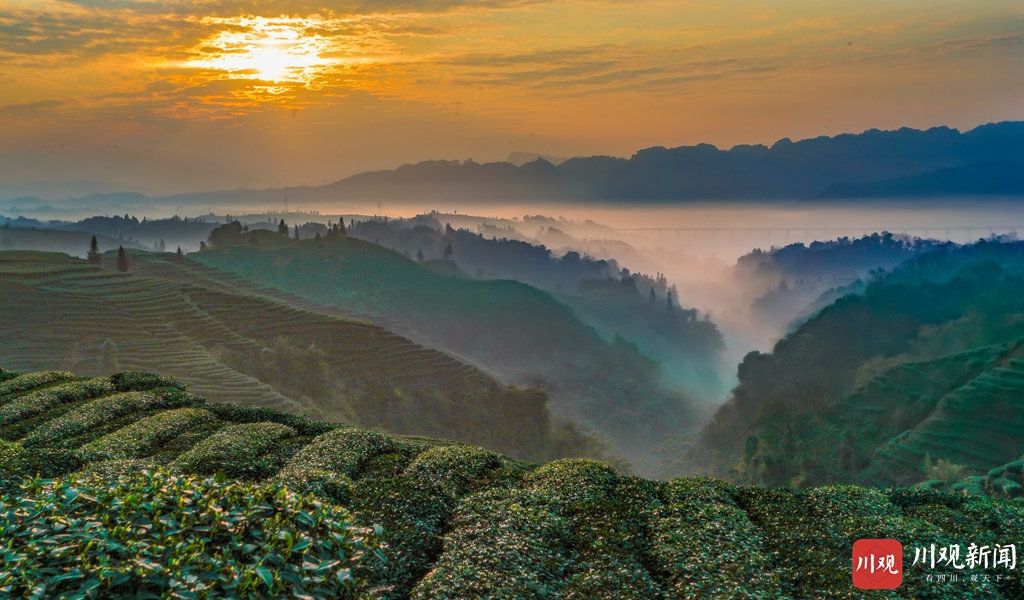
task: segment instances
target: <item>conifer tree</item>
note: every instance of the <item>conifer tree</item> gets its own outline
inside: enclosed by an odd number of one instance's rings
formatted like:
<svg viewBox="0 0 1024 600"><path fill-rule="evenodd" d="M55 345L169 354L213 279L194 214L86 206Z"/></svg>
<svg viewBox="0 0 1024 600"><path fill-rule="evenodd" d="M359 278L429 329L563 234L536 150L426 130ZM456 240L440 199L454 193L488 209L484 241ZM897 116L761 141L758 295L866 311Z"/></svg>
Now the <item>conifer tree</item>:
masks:
<svg viewBox="0 0 1024 600"><path fill-rule="evenodd" d="M288 234L288 228L283 218L279 222L277 229L278 234L285 236L289 235Z"/></svg>
<svg viewBox="0 0 1024 600"><path fill-rule="evenodd" d="M184 259L184 254L181 247L179 246L177 247L176 256L176 260L180 261Z"/></svg>
<svg viewBox="0 0 1024 600"><path fill-rule="evenodd" d="M91 236L90 246L87 255L87 259L89 263L95 264L99 264L101 261L101 256L98 247L98 242L96 236Z"/></svg>
<svg viewBox="0 0 1024 600"><path fill-rule="evenodd" d="M344 217L339 217L338 233L341 235L347 235L347 233L343 218Z"/></svg>
<svg viewBox="0 0 1024 600"><path fill-rule="evenodd" d="M297 224L294 227L294 236L293 236L295 240L299 240L300 239L299 228Z"/></svg>
<svg viewBox="0 0 1024 600"><path fill-rule="evenodd" d="M656 299L656 294L654 288L655 287L651 287L649 295L649 302L654 303Z"/></svg>
<svg viewBox="0 0 1024 600"><path fill-rule="evenodd" d="M116 265L118 270L122 272L127 272L129 268L129 263L127 255L123 246L119 246L118 250L117 259Z"/></svg>
<svg viewBox="0 0 1024 600"><path fill-rule="evenodd" d="M158 243L157 248L158 251L162 253L166 251L166 246L165 241L161 238Z"/></svg>

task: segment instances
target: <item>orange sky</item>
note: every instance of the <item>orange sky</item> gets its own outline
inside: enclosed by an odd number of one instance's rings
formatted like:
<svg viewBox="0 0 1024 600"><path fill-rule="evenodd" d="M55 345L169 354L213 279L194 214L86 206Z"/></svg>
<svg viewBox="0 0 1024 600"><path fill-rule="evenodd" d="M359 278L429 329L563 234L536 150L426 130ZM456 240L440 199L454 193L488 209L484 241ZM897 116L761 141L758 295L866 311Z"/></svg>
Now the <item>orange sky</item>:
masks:
<svg viewBox="0 0 1024 600"><path fill-rule="evenodd" d="M629 154L641 147L706 142L726 146L867 129L947 124L964 128L990 121L1024 118L1024 4L1017 0L788 1L784 2L577 0L401 0L396 2L289 0L192 0L184 3L141 0L0 0L0 183L86 178L151 192L323 182L355 172L429 158L498 160L515 150L562 155Z"/></svg>

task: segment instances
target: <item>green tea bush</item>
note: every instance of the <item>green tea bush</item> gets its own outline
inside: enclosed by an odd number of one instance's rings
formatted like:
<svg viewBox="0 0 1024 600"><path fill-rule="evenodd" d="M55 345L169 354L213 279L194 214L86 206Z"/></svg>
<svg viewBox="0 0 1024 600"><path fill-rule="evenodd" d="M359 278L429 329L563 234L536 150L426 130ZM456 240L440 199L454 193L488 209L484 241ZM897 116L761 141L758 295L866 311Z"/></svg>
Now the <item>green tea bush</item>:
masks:
<svg viewBox="0 0 1024 600"><path fill-rule="evenodd" d="M295 436L295 430L279 423L247 423L230 426L217 432L207 439L179 456L172 464L186 472L208 475L221 472L231 477L257 479L271 476L279 465L267 456L278 447L282 441Z"/></svg>
<svg viewBox="0 0 1024 600"><path fill-rule="evenodd" d="M146 372L121 371L110 376L110 380L116 387L118 391L144 391L156 388L163 388L167 387L184 389L184 385L172 378Z"/></svg>
<svg viewBox="0 0 1024 600"><path fill-rule="evenodd" d="M280 412L266 407L245 406L236 404L213 403L205 407L223 421L235 423L273 422L289 426L299 434L305 436L317 436L339 428L337 424L328 422Z"/></svg>
<svg viewBox="0 0 1024 600"><path fill-rule="evenodd" d="M74 448L82 443L98 436L106 429L116 426L119 420L134 413L162 409L202 405L203 399L178 389L165 388L160 390L125 392L97 399L80 406L73 411L39 426L22 440L24 447L45 445L56 448Z"/></svg>
<svg viewBox="0 0 1024 600"><path fill-rule="evenodd" d="M44 371L32 373L21 374L0 382L0 405L11 398L27 391L58 382L74 379L74 375L68 372L60 371Z"/></svg>
<svg viewBox="0 0 1024 600"><path fill-rule="evenodd" d="M452 510L452 503L432 489L404 476L387 477L363 477L352 484L350 509L360 523L386 523L383 532L383 540L391 550L386 567L374 575L374 581L389 590L389 597L406 597L409 589L430 567L441 550L442 538Z"/></svg>
<svg viewBox="0 0 1024 600"><path fill-rule="evenodd" d="M0 382L2 382L16 377L20 375L20 373L6 369L0 368Z"/></svg>
<svg viewBox="0 0 1024 600"><path fill-rule="evenodd" d="M501 466L507 461L497 454L476 447L453 445L429 448L418 455L405 469L404 475L422 485L435 490L452 502L470 492L475 484L486 476L488 472Z"/></svg>
<svg viewBox="0 0 1024 600"><path fill-rule="evenodd" d="M416 599L489 597L494 598L542 598L556 595L570 566L576 560L571 549L572 534L568 520L549 510L546 495L524 490L489 490L466 497L453 517L451 531L445 536L444 551L434 566L413 589L412 597Z"/></svg>
<svg viewBox="0 0 1024 600"><path fill-rule="evenodd" d="M140 458L147 455L160 445L174 438L184 432L216 423L218 419L209 411L199 408L183 408L165 411L146 417L127 426L90 442L79 449L79 454L84 460L95 461L117 459Z"/></svg>
<svg viewBox="0 0 1024 600"><path fill-rule="evenodd" d="M113 480L134 475L146 471L166 470L168 472L176 472L150 460L146 459L113 459L92 462L74 474L80 479L103 480Z"/></svg>
<svg viewBox="0 0 1024 600"><path fill-rule="evenodd" d="M355 526L346 510L291 493L282 487L193 478L158 471L139 473L113 481L77 477L54 482L25 481L16 494L0 496L0 594L9 597L213 597L258 598L266 597L349 598L368 594L364 571L384 558L373 530Z"/></svg>
<svg viewBox="0 0 1024 600"><path fill-rule="evenodd" d="M355 476L362 465L375 456L403 450L410 450L411 446L387 434L348 427L342 427L320 435L299 451L282 471L282 477L298 477L299 472L314 470L328 471L341 474L351 478Z"/></svg>
<svg viewBox="0 0 1024 600"><path fill-rule="evenodd" d="M63 405L109 394L115 390L114 384L107 378L96 378L85 380L59 384L26 394L0 406L0 426L6 425L45 413Z"/></svg>
<svg viewBox="0 0 1024 600"><path fill-rule="evenodd" d="M761 533L733 499L734 487L719 480L702 477L673 480L664 486L664 503L651 513L652 556L658 569L669 583L676 597L707 597L786 598L780 579L763 547Z"/></svg>
<svg viewBox="0 0 1024 600"><path fill-rule="evenodd" d="M41 476L46 477L55 477L65 475L79 468L83 463L73 451L65 449L41 448L26 449L19 443L0 440L0 490L7 490L21 482L25 477Z"/></svg>
<svg viewBox="0 0 1024 600"><path fill-rule="evenodd" d="M585 568L573 574L560 592L559 597L565 600L650 600L666 599L670 598L651 576L644 566L632 557L600 556L586 564ZM682 594L678 597L688 597Z"/></svg>
<svg viewBox="0 0 1024 600"><path fill-rule="evenodd" d="M530 489L554 494L553 498L561 507L575 511L585 511L593 505L607 499L616 485L618 477L614 469L607 464L588 459L565 459L548 463L533 470L525 477L524 482Z"/></svg>

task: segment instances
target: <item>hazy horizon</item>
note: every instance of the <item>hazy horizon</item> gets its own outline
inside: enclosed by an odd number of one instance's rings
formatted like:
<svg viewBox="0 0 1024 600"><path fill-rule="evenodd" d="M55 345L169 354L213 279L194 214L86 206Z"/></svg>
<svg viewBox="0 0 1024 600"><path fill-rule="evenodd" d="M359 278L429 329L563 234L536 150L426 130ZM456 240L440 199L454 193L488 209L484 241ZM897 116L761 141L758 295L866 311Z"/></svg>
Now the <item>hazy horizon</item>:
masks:
<svg viewBox="0 0 1024 600"><path fill-rule="evenodd" d="M870 3L851 6L802 2L784 6L769 3L575 2L406 2L388 6L291 0L257 3L217 0L174 2L59 0L0 0L0 86L5 91L0 106L0 181L21 182L60 179L105 181L120 189L157 193L320 184L360 172L430 159L499 160L516 150L562 156L625 155L644 147L711 143L720 147L867 130L946 125L963 129L984 123L1021 118L1022 79L1018 76L1024 8L1011 1Z"/></svg>

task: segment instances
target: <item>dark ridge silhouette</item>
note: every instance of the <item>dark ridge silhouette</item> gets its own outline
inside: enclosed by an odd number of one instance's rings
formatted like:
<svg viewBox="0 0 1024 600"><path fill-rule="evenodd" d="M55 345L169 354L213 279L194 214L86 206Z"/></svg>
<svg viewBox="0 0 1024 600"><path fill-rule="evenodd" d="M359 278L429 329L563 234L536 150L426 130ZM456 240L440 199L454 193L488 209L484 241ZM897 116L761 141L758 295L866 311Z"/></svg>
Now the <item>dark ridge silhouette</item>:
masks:
<svg viewBox="0 0 1024 600"><path fill-rule="evenodd" d="M474 161L431 160L387 170L361 173L330 184L254 190L244 189L189 193L153 198L130 194L96 194L66 202L95 208L151 205L183 207L201 205L262 206L279 203L284 196L295 202L358 201L420 202L441 201L557 201L658 202L700 200L814 199L901 194L911 197L988 194L1011 195L1024 194L1024 183L1019 175L1024 159L1024 120L983 125L965 132L944 126L927 129L871 130L795 141L785 138L770 145L738 145L726 150L707 144L672 148L654 147L640 150L628 158L601 156L571 158L556 165L541 157L518 166L510 162L479 163Z"/></svg>

